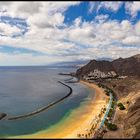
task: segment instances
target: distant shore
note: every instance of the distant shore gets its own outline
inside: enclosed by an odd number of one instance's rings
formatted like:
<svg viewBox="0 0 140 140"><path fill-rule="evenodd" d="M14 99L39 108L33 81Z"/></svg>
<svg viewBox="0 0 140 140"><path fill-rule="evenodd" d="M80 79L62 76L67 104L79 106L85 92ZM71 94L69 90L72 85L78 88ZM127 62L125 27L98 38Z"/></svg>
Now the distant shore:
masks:
<svg viewBox="0 0 140 140"><path fill-rule="evenodd" d="M54 132L48 132L44 130L44 131L33 134L27 135L25 135L13 137L11 138L78 138L79 133L83 137L85 137L90 130L93 125L95 126L95 122L97 123L96 128L99 127L101 121L95 121L96 117L99 120L99 114L101 113L101 109L107 106L107 102L106 102L109 98L104 92L104 90L100 88L96 85L92 83L89 83L84 81L80 81L80 83L87 86L92 89L94 90L92 91L96 93L95 94L94 99L90 101L90 103L79 108L79 112L83 112L79 115L81 116L78 116L78 109L72 114L74 114L72 118L71 116L71 119L61 124L59 128ZM91 136L91 138L93 134L94 134L94 131L93 133Z"/></svg>

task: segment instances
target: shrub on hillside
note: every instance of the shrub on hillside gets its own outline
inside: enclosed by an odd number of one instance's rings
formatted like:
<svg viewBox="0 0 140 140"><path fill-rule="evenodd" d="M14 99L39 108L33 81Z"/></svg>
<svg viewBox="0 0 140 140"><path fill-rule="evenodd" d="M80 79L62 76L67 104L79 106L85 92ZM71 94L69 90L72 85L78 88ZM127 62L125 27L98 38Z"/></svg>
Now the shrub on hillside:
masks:
<svg viewBox="0 0 140 140"><path fill-rule="evenodd" d="M113 113L113 109L111 108L108 114L108 117L111 117Z"/></svg>
<svg viewBox="0 0 140 140"><path fill-rule="evenodd" d="M120 110L125 110L126 109L124 105L122 103L118 103L118 106Z"/></svg>
<svg viewBox="0 0 140 140"><path fill-rule="evenodd" d="M116 124L108 123L107 126L108 129L114 131L118 129Z"/></svg>

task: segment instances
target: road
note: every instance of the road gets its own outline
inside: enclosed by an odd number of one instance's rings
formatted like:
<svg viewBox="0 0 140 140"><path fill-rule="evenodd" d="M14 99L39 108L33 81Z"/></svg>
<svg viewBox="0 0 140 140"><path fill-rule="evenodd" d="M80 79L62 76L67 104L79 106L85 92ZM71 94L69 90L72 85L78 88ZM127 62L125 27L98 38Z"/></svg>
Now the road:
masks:
<svg viewBox="0 0 140 140"><path fill-rule="evenodd" d="M99 128L101 128L104 124L105 121L111 108L112 103L113 99L113 96L111 92L110 95L110 100L106 111L105 114L104 118L102 120Z"/></svg>

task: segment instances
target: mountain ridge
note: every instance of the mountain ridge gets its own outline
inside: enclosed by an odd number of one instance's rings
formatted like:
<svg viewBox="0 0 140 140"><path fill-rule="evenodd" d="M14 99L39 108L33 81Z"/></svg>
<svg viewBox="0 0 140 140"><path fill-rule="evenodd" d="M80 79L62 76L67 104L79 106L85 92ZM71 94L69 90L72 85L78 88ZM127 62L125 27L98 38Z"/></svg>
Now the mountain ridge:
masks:
<svg viewBox="0 0 140 140"><path fill-rule="evenodd" d="M100 71L105 73L113 71L117 74L115 75L124 76L140 76L140 54L138 54L127 58L119 58L111 61L103 60L96 60L94 59L92 60L87 64L77 70L76 75L80 77L82 77L84 75L90 74L88 73L95 71L93 70L98 69Z"/></svg>

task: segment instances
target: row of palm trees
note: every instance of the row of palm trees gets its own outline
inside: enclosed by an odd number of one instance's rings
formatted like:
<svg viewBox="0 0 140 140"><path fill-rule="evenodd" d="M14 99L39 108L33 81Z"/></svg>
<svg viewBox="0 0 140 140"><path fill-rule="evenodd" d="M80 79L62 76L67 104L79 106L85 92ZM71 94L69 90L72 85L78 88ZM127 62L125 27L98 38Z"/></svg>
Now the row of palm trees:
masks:
<svg viewBox="0 0 140 140"><path fill-rule="evenodd" d="M98 124L99 124L100 121L101 123L101 119L106 110L105 105L102 109L101 107L100 115L99 113L98 118L96 115L94 119L93 117L93 121L91 123L91 128L88 130L87 131L84 135L84 133L82 134L77 134L77 137L82 138L93 138L94 134L97 130L98 129L96 129Z"/></svg>

